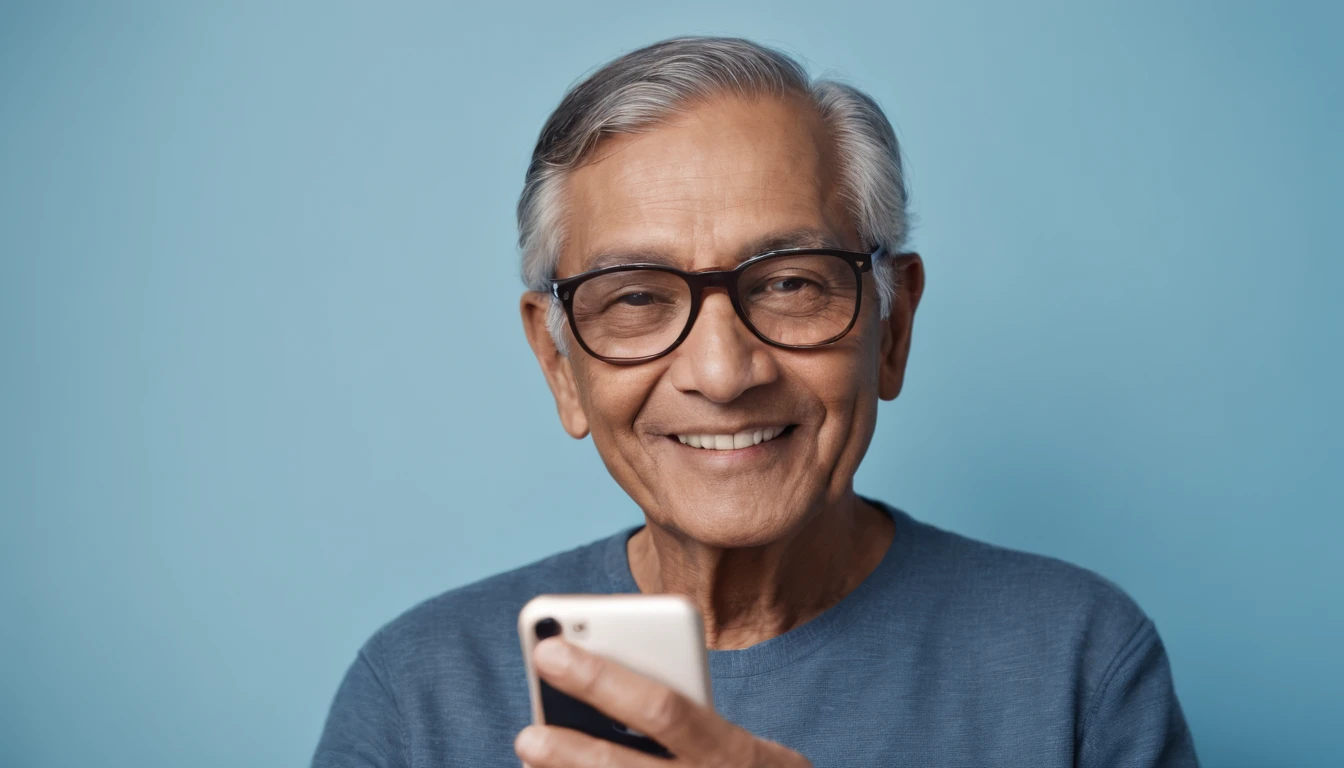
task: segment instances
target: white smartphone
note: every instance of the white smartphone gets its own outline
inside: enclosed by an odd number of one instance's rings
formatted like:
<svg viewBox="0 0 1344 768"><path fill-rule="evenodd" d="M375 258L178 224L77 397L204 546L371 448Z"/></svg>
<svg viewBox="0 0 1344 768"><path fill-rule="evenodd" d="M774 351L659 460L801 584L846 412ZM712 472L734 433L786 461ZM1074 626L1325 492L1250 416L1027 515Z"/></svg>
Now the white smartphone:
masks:
<svg viewBox="0 0 1344 768"><path fill-rule="evenodd" d="M541 595L531 600L519 611L518 628L531 698L533 722L567 727L653 755L672 756L661 744L646 735L557 690L538 677L532 662L533 651L540 640L558 635L574 645L617 662L638 673L670 687L702 706L712 706L712 693L701 616L692 601L679 595Z"/></svg>

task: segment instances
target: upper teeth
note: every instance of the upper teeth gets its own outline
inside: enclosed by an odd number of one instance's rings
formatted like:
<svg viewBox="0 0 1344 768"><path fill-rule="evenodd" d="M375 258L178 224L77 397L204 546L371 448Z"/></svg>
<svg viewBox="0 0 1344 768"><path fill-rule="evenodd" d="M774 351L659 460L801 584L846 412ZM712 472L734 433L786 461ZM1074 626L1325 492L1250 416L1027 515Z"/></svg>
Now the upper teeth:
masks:
<svg viewBox="0 0 1344 768"><path fill-rule="evenodd" d="M745 431L734 434L700 434L676 435L679 441L694 448L700 448L714 450L731 450L749 447L773 439L783 432L786 427L767 427L767 428Z"/></svg>

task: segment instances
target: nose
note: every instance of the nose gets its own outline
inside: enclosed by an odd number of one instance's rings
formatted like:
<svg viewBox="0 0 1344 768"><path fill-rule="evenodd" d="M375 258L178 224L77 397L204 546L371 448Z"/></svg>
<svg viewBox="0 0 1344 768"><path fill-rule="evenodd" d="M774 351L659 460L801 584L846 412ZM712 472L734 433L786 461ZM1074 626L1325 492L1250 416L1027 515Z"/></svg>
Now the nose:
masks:
<svg viewBox="0 0 1344 768"><path fill-rule="evenodd" d="M673 354L674 360L670 369L671 383L681 391L699 393L713 402L721 404L731 402L751 388L772 382L778 378L779 372L769 347L754 336L737 315L726 292L711 290L706 293L702 306L689 335Z"/></svg>

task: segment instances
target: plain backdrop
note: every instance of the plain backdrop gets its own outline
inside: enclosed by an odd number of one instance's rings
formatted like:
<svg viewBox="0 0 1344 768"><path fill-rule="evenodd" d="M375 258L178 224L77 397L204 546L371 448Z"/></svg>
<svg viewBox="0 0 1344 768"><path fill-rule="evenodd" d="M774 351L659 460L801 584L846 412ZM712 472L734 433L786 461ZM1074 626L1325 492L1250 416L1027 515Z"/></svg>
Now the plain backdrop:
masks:
<svg viewBox="0 0 1344 768"><path fill-rule="evenodd" d="M290 766L307 764L336 685L362 641L422 598L636 524L641 514L609 478L591 445L564 435L519 323L514 208L536 133L569 84L607 59L661 38L688 33L737 34L778 46L869 91L887 111L904 143L927 278L904 395L884 409L856 487L932 523L997 543L1064 558L1113 578L1150 613L1167 643L1179 692L1206 766L1343 766L1344 538L1341 267L1341 5L1336 3L680 2L674 3L4 3L0 8L0 758L2 766Z"/></svg>

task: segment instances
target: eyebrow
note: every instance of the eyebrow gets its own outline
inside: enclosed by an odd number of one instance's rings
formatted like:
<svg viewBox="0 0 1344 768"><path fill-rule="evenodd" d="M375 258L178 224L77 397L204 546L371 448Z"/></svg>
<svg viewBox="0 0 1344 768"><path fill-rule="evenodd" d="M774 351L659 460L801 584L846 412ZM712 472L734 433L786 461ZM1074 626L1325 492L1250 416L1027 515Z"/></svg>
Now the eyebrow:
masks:
<svg viewBox="0 0 1344 768"><path fill-rule="evenodd" d="M814 227L802 227L780 232L770 233L752 240L739 249L735 263L739 263L760 254L771 251L795 248L843 248L835 236L827 230ZM613 248L600 251L589 259L582 271L585 272L612 266L640 263L656 264L676 267L678 260L669 252L655 248Z"/></svg>

